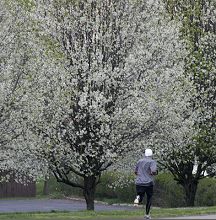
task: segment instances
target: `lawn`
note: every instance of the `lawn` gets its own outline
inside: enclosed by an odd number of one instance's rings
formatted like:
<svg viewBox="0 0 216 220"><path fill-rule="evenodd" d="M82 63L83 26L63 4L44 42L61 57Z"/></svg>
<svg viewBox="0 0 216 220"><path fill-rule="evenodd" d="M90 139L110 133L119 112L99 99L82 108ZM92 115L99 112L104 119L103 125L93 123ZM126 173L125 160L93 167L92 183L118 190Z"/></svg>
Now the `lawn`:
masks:
<svg viewBox="0 0 216 220"><path fill-rule="evenodd" d="M0 215L0 219L3 220L7 220L11 219L16 220L66 220L73 219L94 220L92 219L99 220L121 220L125 219L132 220L139 220L143 219L143 210L138 210L136 211L111 211L113 212L108 211L104 212L105 211L95 212L90 211L74 212L58 212L42 213L36 212L38 213L11 213L5 214L1 213ZM154 218L171 217L187 215L211 214L216 214L216 207L198 207L194 208L177 208L173 209L155 208L152 209L152 217Z"/></svg>

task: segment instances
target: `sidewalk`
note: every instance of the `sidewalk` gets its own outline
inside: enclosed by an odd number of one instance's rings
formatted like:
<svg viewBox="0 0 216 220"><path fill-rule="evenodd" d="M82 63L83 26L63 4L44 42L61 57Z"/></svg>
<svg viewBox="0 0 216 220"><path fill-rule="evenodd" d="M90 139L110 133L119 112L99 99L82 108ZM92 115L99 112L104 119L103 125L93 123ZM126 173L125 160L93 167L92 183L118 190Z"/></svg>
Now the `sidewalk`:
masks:
<svg viewBox="0 0 216 220"><path fill-rule="evenodd" d="M170 218L172 217L168 218L160 218L163 219L216 219L216 215L201 215L197 216L189 216L177 217L173 218L175 217ZM154 219L153 217L152 219Z"/></svg>
<svg viewBox="0 0 216 220"><path fill-rule="evenodd" d="M203 215L201 216L191 216L177 217L161 218L154 218L154 217L153 215L152 220L164 220L173 219L173 220L177 219L181 220L179 219L195 219L193 220L200 219L216 219L216 215ZM144 217L140 217L138 218L127 218L124 220L144 220ZM102 219L96 219L99 220L122 220L122 217L121 219L115 218L109 219L111 218L104 218Z"/></svg>

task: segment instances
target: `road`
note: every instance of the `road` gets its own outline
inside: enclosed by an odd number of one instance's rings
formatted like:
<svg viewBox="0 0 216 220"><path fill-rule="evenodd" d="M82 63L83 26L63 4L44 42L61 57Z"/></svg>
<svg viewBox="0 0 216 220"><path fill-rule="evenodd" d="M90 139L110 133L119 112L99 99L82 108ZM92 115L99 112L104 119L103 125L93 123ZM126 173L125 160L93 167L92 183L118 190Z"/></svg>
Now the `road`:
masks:
<svg viewBox="0 0 216 220"><path fill-rule="evenodd" d="M1 199L0 202L0 212L38 212L36 211L44 212L48 212L56 210L57 211L78 211L85 210L86 208L85 202L81 201L74 200L60 199L16 199L18 200L10 199ZM103 211L122 210L130 210L135 209L134 207L109 205L99 204L95 203L95 210L98 211Z"/></svg>
<svg viewBox="0 0 216 220"><path fill-rule="evenodd" d="M57 199L15 199L17 200L11 199L1 199L0 202L0 213L21 212L40 212L61 211L81 211L86 209L86 206L84 201L77 200ZM104 211L125 210L132 210L136 209L136 207L130 206L108 205L97 203L95 205L95 210L98 211ZM204 215L202 216L188 216L172 218L166 218L166 219L216 219L216 215ZM139 217L141 218L136 218L136 219L137 220L143 220L143 217ZM164 217L160 219L165 219ZM130 220L136 220L132 219Z"/></svg>

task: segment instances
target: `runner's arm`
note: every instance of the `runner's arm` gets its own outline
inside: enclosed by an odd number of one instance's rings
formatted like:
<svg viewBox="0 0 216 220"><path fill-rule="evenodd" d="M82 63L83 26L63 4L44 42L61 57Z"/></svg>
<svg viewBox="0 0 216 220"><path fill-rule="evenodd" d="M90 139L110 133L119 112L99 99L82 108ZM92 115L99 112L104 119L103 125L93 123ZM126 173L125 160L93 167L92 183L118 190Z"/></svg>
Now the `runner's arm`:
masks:
<svg viewBox="0 0 216 220"><path fill-rule="evenodd" d="M154 160L151 164L150 168L151 172L151 175L157 175L157 173L158 175L157 164Z"/></svg>
<svg viewBox="0 0 216 220"><path fill-rule="evenodd" d="M138 167L139 161L136 166L134 171L135 175L138 175Z"/></svg>

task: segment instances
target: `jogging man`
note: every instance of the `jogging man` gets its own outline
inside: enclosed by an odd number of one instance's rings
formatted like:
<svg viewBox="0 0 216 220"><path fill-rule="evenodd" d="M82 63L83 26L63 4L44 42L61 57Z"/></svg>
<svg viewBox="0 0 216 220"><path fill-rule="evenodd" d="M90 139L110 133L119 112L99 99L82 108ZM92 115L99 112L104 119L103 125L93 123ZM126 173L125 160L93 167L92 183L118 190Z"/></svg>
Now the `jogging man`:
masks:
<svg viewBox="0 0 216 220"><path fill-rule="evenodd" d="M153 193L154 177L157 173L157 166L156 161L152 159L152 156L153 154L151 149L146 149L145 152L145 156L144 158L139 160L137 163L135 170L136 178L135 182L136 186L137 195L135 201L134 199L134 204L137 205L141 203L142 203L145 194L147 195L146 212L145 219L150 219L150 210Z"/></svg>

